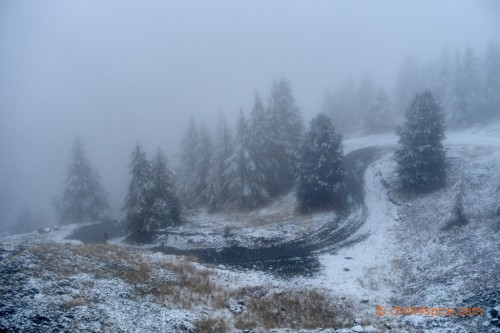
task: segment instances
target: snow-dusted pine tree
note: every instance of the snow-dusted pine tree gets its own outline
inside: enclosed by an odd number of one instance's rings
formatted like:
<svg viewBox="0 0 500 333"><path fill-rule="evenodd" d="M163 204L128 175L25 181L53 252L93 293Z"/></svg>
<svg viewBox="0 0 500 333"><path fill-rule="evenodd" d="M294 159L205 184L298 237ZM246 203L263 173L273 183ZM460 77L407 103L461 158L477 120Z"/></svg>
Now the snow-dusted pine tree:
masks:
<svg viewBox="0 0 500 333"><path fill-rule="evenodd" d="M166 158L160 148L153 158L151 162L151 180L152 184L150 189L147 194L149 207L148 212L148 218L143 229L147 232L155 231L159 228L163 228L167 226L176 225L181 222L181 207L180 202L175 192L172 172L168 169Z"/></svg>
<svg viewBox="0 0 500 333"><path fill-rule="evenodd" d="M469 46L465 51L463 55L457 51L455 58L455 69L451 80L450 87L444 101L448 113L447 117L447 121L450 126L457 127L462 127L479 120L484 107L484 102L480 91L481 87L478 64L473 50Z"/></svg>
<svg viewBox="0 0 500 333"><path fill-rule="evenodd" d="M395 126L394 114L392 105L386 93L382 88L378 88L370 104L367 106L364 118L363 127L365 133L381 133L393 130Z"/></svg>
<svg viewBox="0 0 500 333"><path fill-rule="evenodd" d="M256 160L260 152L256 151L251 141L253 136L251 126L249 126L248 121L242 112L240 112L235 136L233 142L234 149L232 155L229 159L227 172L229 183L229 193L230 205L238 208L247 209L253 209L265 203L269 198L264 176L260 166L262 162Z"/></svg>
<svg viewBox="0 0 500 333"><path fill-rule="evenodd" d="M210 210L215 211L222 209L229 199L229 180L227 171L229 167L229 160L233 153L233 139L231 130L228 126L225 118L223 114L221 114L218 125L214 152L210 165L210 170L208 178L207 197Z"/></svg>
<svg viewBox="0 0 500 333"><path fill-rule="evenodd" d="M234 149L232 154L228 160L228 168L226 172L229 181L228 185L229 199L234 206L241 207L244 205L244 198L247 191L247 172L249 159L248 144L249 133L248 132L248 122L242 111L240 111L235 135L233 141L233 145Z"/></svg>
<svg viewBox="0 0 500 333"><path fill-rule="evenodd" d="M311 122L310 130L306 133L302 147L298 181L297 199L301 210L305 211L309 211L316 208L329 206L333 204L336 197L339 198L339 187L345 178L343 166L343 153L340 135L335 134L331 119L322 114L318 114Z"/></svg>
<svg viewBox="0 0 500 333"><path fill-rule="evenodd" d="M199 132L198 141L196 145L196 153L195 176L195 184L194 193L196 193L196 197L192 204L198 204L202 203L205 204L209 202L208 191L207 193L208 185L208 179L209 175L212 156L212 141L211 137L203 124L201 124Z"/></svg>
<svg viewBox="0 0 500 333"><path fill-rule="evenodd" d="M96 220L105 218L109 212L108 196L101 186L98 172L91 167L89 162L85 156L85 149L78 137L74 142L72 153L72 160L68 170L68 174L63 193L61 198L56 198L54 204L59 215L61 224L72 223L78 223Z"/></svg>
<svg viewBox="0 0 500 333"><path fill-rule="evenodd" d="M122 208L123 213L120 219L121 223L125 224L128 230L134 234L148 233L149 228L148 221L150 212L148 211L149 207L148 196L153 186L151 179L151 165L147 159L144 151L138 142L131 156L132 160L129 166L131 175L131 180L129 186L128 193L126 197L125 202Z"/></svg>
<svg viewBox="0 0 500 333"><path fill-rule="evenodd" d="M172 225L178 225L181 221L181 206L179 200L176 195L173 184L173 176L167 165L166 159L160 148L150 163L146 158L146 154L138 143L132 154L132 161L130 165L132 178L129 186L129 190L123 208L123 214L120 221L125 224L136 240L141 239L147 239L152 233L161 228ZM136 236L147 236L145 238Z"/></svg>
<svg viewBox="0 0 500 333"><path fill-rule="evenodd" d="M200 193L196 191L197 178L198 152L199 131L195 121L192 118L181 142L180 165L178 173L179 176L178 181L178 185L179 195L187 207L194 205L199 199Z"/></svg>
<svg viewBox="0 0 500 333"><path fill-rule="evenodd" d="M273 83L268 105L268 123L267 131L269 140L271 156L272 160L270 161L269 168L266 172L266 177L268 184L268 189L271 196L276 197L291 189L295 182L297 168L300 152L300 145L303 133L303 128L302 119L292 94L289 82L283 78L278 81Z"/></svg>
<svg viewBox="0 0 500 333"><path fill-rule="evenodd" d="M403 62L400 69L397 80L396 86L394 90L394 101L396 109L401 112L410 104L413 97L417 92L421 90L422 85L421 80L422 82L420 67L417 61L414 57L408 56Z"/></svg>
<svg viewBox="0 0 500 333"><path fill-rule="evenodd" d="M444 124L444 116L440 107L435 100L433 94L429 91L425 91L421 93L417 93L405 113L405 122L396 132L399 136L399 146L396 151L395 155L398 166L398 173L401 183L404 188L416 190L426 190L437 187L443 184L445 180L446 171L445 162L445 151L443 145L445 127Z"/></svg>
<svg viewBox="0 0 500 333"><path fill-rule="evenodd" d="M483 88L485 104L485 118L488 119L500 117L500 44L491 44L487 49L483 68L484 72L483 77L484 84Z"/></svg>
<svg viewBox="0 0 500 333"><path fill-rule="evenodd" d="M248 185L250 194L246 206L249 208L255 208L267 202L270 198L266 176L266 171L270 166L269 162L272 158L268 137L266 130L267 121L266 116L266 111L258 94L256 92L254 104L250 114L248 145L249 156L248 173Z"/></svg>

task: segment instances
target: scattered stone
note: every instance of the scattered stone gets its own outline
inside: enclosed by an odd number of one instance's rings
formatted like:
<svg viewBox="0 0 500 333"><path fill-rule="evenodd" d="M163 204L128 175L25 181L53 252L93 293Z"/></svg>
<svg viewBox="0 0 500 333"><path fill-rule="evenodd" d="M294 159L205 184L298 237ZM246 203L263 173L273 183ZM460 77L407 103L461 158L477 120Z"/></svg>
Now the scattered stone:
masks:
<svg viewBox="0 0 500 333"><path fill-rule="evenodd" d="M360 325L356 325L354 326L350 329L354 332L359 333L363 333L364 331L363 327Z"/></svg>
<svg viewBox="0 0 500 333"><path fill-rule="evenodd" d="M229 303L229 309L232 313L236 314L240 314L244 312L246 309L246 305L244 301L238 301L230 300Z"/></svg>
<svg viewBox="0 0 500 333"><path fill-rule="evenodd" d="M491 309L490 314L492 318L491 323L492 324L498 327L500 327L500 305L497 306Z"/></svg>
<svg viewBox="0 0 500 333"><path fill-rule="evenodd" d="M221 264L222 265L218 265L218 268L222 270L225 270L226 268L226 266L225 266Z"/></svg>
<svg viewBox="0 0 500 333"><path fill-rule="evenodd" d="M491 309L490 313L493 319L494 318L499 318L500 310L500 305L498 306L497 306Z"/></svg>
<svg viewBox="0 0 500 333"><path fill-rule="evenodd" d="M368 325L370 326L365 326L364 328L364 332L367 333L376 333L380 331L374 326L372 325Z"/></svg>
<svg viewBox="0 0 500 333"><path fill-rule="evenodd" d="M369 300L368 299L364 299L360 302L363 304L365 304L369 303Z"/></svg>
<svg viewBox="0 0 500 333"><path fill-rule="evenodd" d="M349 256L345 257L345 259L350 260L355 259L352 257Z"/></svg>
<svg viewBox="0 0 500 333"><path fill-rule="evenodd" d="M343 270L347 272L351 270L348 268L343 268Z"/></svg>
<svg viewBox="0 0 500 333"><path fill-rule="evenodd" d="M389 324L385 323L384 322L384 326L387 330L391 330L392 328Z"/></svg>
<svg viewBox="0 0 500 333"><path fill-rule="evenodd" d="M267 289L261 286L256 286L254 287L249 287L245 288L245 291L248 296L255 298L260 298L266 295L268 291Z"/></svg>

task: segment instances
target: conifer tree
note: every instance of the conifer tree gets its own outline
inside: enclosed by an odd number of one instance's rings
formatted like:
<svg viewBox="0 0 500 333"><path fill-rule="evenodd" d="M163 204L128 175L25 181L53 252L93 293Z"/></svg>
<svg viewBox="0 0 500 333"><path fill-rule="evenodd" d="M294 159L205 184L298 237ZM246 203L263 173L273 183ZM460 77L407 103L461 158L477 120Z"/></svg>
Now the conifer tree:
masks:
<svg viewBox="0 0 500 333"><path fill-rule="evenodd" d="M109 207L107 194L103 189L100 183L100 178L98 172L92 168L85 155L85 149L78 137L74 142L72 153L72 160L68 170L68 174L63 193L62 198L56 198L54 203L60 217L60 222L64 224L67 223L81 223L105 218L109 212Z"/></svg>
<svg viewBox="0 0 500 333"><path fill-rule="evenodd" d="M145 232L150 232L167 226L176 225L181 222L181 207L180 202L174 190L173 176L172 172L168 169L166 158L160 148L153 158L151 162L151 180L152 184L149 193L147 193L148 199L147 203L150 207L148 210L148 218L144 227Z"/></svg>
<svg viewBox="0 0 500 333"><path fill-rule="evenodd" d="M249 139L248 122L242 111L240 111L235 135L233 141L233 145L234 149L232 154L228 161L228 167L227 172L229 179L228 189L229 191L229 200L238 207L243 207L245 203L245 198L248 192L247 182L249 162L248 139Z"/></svg>
<svg viewBox="0 0 500 333"><path fill-rule="evenodd" d="M393 108L391 103L387 95L383 89L378 88L373 99L367 107L365 114L364 121L363 125L365 133L380 133L388 131L393 130L395 125L394 121L394 117Z"/></svg>
<svg viewBox="0 0 500 333"><path fill-rule="evenodd" d="M455 65L454 74L451 81L449 90L445 100L446 105L448 112L448 122L451 126L458 127L462 127L473 122L478 120L483 110L483 103L480 91L480 81L478 65L475 55L472 49L468 46L463 55L457 51L455 58Z"/></svg>
<svg viewBox="0 0 500 333"><path fill-rule="evenodd" d="M131 178L128 191L122 211L121 222L126 225L127 229L134 234L148 233L149 206L148 197L153 185L151 179L151 165L147 159L144 151L138 142L131 156L132 160L129 166L130 170Z"/></svg>
<svg viewBox="0 0 500 333"><path fill-rule="evenodd" d="M341 137L334 132L334 128L330 119L322 114L318 114L311 122L310 130L306 134L302 146L301 158L299 171L297 197L301 211L308 211L320 207L325 207L333 204L335 198L340 199L339 187L345 178L343 166L343 154L341 141Z"/></svg>
<svg viewBox="0 0 500 333"><path fill-rule="evenodd" d="M193 201L193 204L205 204L209 202L208 191L208 181L209 175L212 156L212 141L211 137L203 124L202 124L199 131L198 140L196 144L196 153L195 176L194 193L196 194Z"/></svg>
<svg viewBox="0 0 500 333"><path fill-rule="evenodd" d="M500 117L500 44L492 44L487 48L484 64L484 84L483 89L485 104L485 118L490 119L496 117Z"/></svg>
<svg viewBox="0 0 500 333"><path fill-rule="evenodd" d="M174 189L173 180L173 176L167 165L166 158L160 148L150 163L146 158L146 154L138 143L132 154L132 161L130 165L131 173L132 177L130 182L129 189L123 208L123 214L121 220L133 235L143 235L150 236L158 229L173 225L178 225L181 221L181 206Z"/></svg>
<svg viewBox="0 0 500 333"><path fill-rule="evenodd" d="M247 175L249 191L250 193L247 200L247 208L255 208L267 202L270 198L266 176L266 170L269 166L268 161L271 160L271 152L269 148L268 135L266 131L266 112L259 95L256 92L254 105L251 111L248 132L248 153L249 151L248 177Z"/></svg>
<svg viewBox="0 0 500 333"><path fill-rule="evenodd" d="M405 121L402 127L398 128L397 133L399 136L399 146L396 151L395 155L398 166L398 173L401 183L404 188L416 190L427 190L442 185L445 180L446 171L445 166L445 152L442 141L444 140L444 116L440 107L435 100L434 97L430 91L425 91L421 93L417 93L405 113Z"/></svg>
<svg viewBox="0 0 500 333"><path fill-rule="evenodd" d="M198 149L199 133L198 128L194 119L191 119L188 127L184 135L181 145L179 176L178 182L179 194L184 203L189 207L195 205L198 201L200 193L196 193L197 175L197 166L199 165L198 158Z"/></svg>
<svg viewBox="0 0 500 333"><path fill-rule="evenodd" d="M268 118L267 131L269 140L270 154L269 168L266 171L266 177L268 184L268 189L271 196L276 197L286 192L294 185L296 176L298 161L300 153L300 145L303 133L303 128L302 119L292 94L289 82L282 78L278 81L273 83L268 105Z"/></svg>
<svg viewBox="0 0 500 333"><path fill-rule="evenodd" d="M210 170L208 178L207 196L209 207L213 212L223 208L229 199L229 176L227 171L229 167L229 160L233 153L233 137L230 129L223 114L221 114L218 125L217 133L215 141L215 147L213 156L210 165Z"/></svg>

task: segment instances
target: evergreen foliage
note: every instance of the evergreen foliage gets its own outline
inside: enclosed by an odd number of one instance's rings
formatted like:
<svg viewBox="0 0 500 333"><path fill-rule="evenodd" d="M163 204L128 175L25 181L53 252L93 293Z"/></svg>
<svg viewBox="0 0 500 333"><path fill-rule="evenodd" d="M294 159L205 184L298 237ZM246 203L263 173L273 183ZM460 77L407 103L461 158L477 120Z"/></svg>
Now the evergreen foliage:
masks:
<svg viewBox="0 0 500 333"><path fill-rule="evenodd" d="M268 105L268 117L267 128L270 157L266 177L269 193L272 197L276 197L291 189L295 182L298 162L300 154L300 145L303 133L303 128L302 119L292 94L289 82L282 78L278 81L273 83Z"/></svg>
<svg viewBox="0 0 500 333"><path fill-rule="evenodd" d="M42 227L47 226L47 221L45 217L39 212L38 214L33 214L33 213L29 206L25 206L18 212L13 224L8 229L10 234L19 234L31 232L36 230Z"/></svg>
<svg viewBox="0 0 500 333"><path fill-rule="evenodd" d="M193 202L194 205L205 204L209 202L208 190L209 176L212 157L213 152L212 139L203 123L200 127L198 139L196 146L196 153L197 157L195 167L195 181L194 188L195 194Z"/></svg>
<svg viewBox="0 0 500 333"><path fill-rule="evenodd" d="M198 143L199 139L199 133L198 128L194 119L191 119L188 127L184 135L181 145L181 154L180 159L181 165L179 171L179 187L178 185L179 194L183 201L188 207L196 204L199 200L200 194L197 190L197 184L198 176L196 175L198 163L198 151L199 147Z"/></svg>
<svg viewBox="0 0 500 333"><path fill-rule="evenodd" d="M146 158L146 154L138 143L132 154L132 160L130 164L131 174L131 179L127 196L123 208L123 214L120 221L125 224L130 232L137 235L149 235L159 229L172 225L178 225L181 221L181 207L180 202L176 195L173 184L173 177L171 172L167 167L166 159L160 149L150 163Z"/></svg>
<svg viewBox="0 0 500 333"><path fill-rule="evenodd" d="M416 94L405 114L405 121L402 127L398 128L397 133L399 136L399 146L396 151L395 155L398 166L398 173L401 183L404 188L417 190L425 190L437 187L443 184L445 180L446 171L445 166L445 153L442 141L444 140L444 117L443 112L430 91L425 91Z"/></svg>
<svg viewBox="0 0 500 333"><path fill-rule="evenodd" d="M229 160L233 153L233 136L231 130L228 126L225 117L221 114L218 125L215 143L215 147L211 162L210 163L210 169L207 181L207 197L210 210L215 211L222 209L226 204L229 199L229 176L227 171L229 168Z"/></svg>
<svg viewBox="0 0 500 333"><path fill-rule="evenodd" d="M54 204L59 215L61 224L74 223L79 223L98 220L107 217L109 210L108 198L107 194L103 189L100 183L100 178L98 172L91 167L89 162L85 156L85 148L78 138L74 140L71 165L69 165L67 178L62 196L55 199Z"/></svg>
<svg viewBox="0 0 500 333"><path fill-rule="evenodd" d="M369 134L376 133L381 133L389 131L394 129L393 110L392 105L387 95L383 89L379 88L376 92L366 109L363 127L365 133Z"/></svg>
<svg viewBox="0 0 500 333"><path fill-rule="evenodd" d="M267 198L263 197L265 190L260 187L254 182L256 179L256 163L251 147L250 140L251 136L248 121L241 111L238 120L236 135L233 142L234 149L233 153L229 160L229 167L227 171L229 178L229 197L231 204L239 208L250 209L257 207Z"/></svg>
<svg viewBox="0 0 500 333"><path fill-rule="evenodd" d="M148 193L152 187L151 176L151 167L149 162L147 161L145 152L138 142L131 156L131 162L129 165L131 177L127 196L126 196L124 205L122 209L123 213L121 217L121 222L126 225L127 229L133 233L140 233L147 232L148 227L147 226L149 217L148 206Z"/></svg>
<svg viewBox="0 0 500 333"><path fill-rule="evenodd" d="M211 138L203 124L199 128L193 119L191 118L189 126L185 133L181 146L181 167L179 171L180 178L179 181L179 194L187 206L191 207L210 202L209 178L212 156L212 142Z"/></svg>
<svg viewBox="0 0 500 333"><path fill-rule="evenodd" d="M151 179L152 185L148 194L148 198L150 207L148 224L146 229L150 230L154 230L168 226L180 224L181 218L181 207L180 202L175 192L172 172L167 168L167 161L165 156L159 148L158 151L153 158L151 162Z"/></svg>
<svg viewBox="0 0 500 333"><path fill-rule="evenodd" d="M343 153L340 135L335 134L333 125L329 117L319 113L311 122L310 129L306 134L302 145L301 160L299 171L297 197L301 210L308 211L320 207L326 207L332 205L335 198L340 198L339 188L345 177L343 166Z"/></svg>

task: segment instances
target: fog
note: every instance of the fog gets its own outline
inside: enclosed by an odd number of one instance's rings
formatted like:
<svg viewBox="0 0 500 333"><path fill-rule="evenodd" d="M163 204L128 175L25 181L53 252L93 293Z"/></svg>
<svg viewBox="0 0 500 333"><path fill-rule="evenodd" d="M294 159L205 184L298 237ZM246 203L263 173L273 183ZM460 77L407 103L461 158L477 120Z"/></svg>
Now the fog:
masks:
<svg viewBox="0 0 500 333"><path fill-rule="evenodd" d="M357 80L367 72L388 90L393 89L400 64L409 54L422 62L437 58L445 46L452 49L469 45L475 49L482 49L491 41L500 41L500 3L493 1L289 1L81 1L0 1L0 217L4 223L22 206L27 205L52 217L51 199L62 191L73 140L78 135L84 144L91 164L100 171L104 187L109 193L114 216L118 214L129 180L127 167L131 151L138 140L150 154L160 145L174 165L181 136L192 117L212 128L221 110L232 123L240 109L250 110L255 91L266 97L274 79L284 76L290 81L297 103L306 121L320 111L323 95L343 82Z"/></svg>

